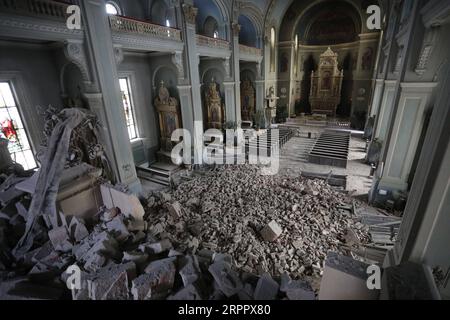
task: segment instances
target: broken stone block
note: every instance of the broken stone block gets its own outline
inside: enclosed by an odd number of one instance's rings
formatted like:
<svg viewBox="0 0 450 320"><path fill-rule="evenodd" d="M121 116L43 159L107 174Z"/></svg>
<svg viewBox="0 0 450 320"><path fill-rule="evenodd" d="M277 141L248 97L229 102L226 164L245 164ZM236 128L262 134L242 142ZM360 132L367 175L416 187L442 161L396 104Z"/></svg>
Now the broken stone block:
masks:
<svg viewBox="0 0 450 320"><path fill-rule="evenodd" d="M172 244L171 244L170 240L166 239L161 240L161 241L153 243L146 243L139 245L139 250L143 252L146 252L150 254L158 254L162 252L166 251L172 248Z"/></svg>
<svg viewBox="0 0 450 320"><path fill-rule="evenodd" d="M192 284L190 284L190 285L182 289L175 294L169 297L168 296L168 300L202 300L201 296L198 291L196 287Z"/></svg>
<svg viewBox="0 0 450 320"><path fill-rule="evenodd" d="M214 251L207 249L202 249L196 253L198 254L198 255L206 259L211 263L213 261L216 254ZM230 257L231 259L231 256Z"/></svg>
<svg viewBox="0 0 450 320"><path fill-rule="evenodd" d="M222 261L217 261L211 265L208 269L217 283L221 291L228 297L230 297L238 293L244 287L237 273L231 269L231 265L226 262Z"/></svg>
<svg viewBox="0 0 450 320"><path fill-rule="evenodd" d="M104 184L102 184L101 186L100 184L100 189L104 206L108 209L110 209L114 207L114 205L111 194L110 189L110 187Z"/></svg>
<svg viewBox="0 0 450 320"><path fill-rule="evenodd" d="M147 224L144 220L140 220L132 219L127 223L127 229L130 231L134 232L138 231L142 232L146 230L147 228Z"/></svg>
<svg viewBox="0 0 450 320"><path fill-rule="evenodd" d="M95 300L128 300L128 281L134 279L136 274L135 266L133 262L130 262L125 264L116 264L112 263L98 270L88 281L88 290L90 299Z"/></svg>
<svg viewBox="0 0 450 320"><path fill-rule="evenodd" d="M277 222L273 220L267 224L260 232L261 235L264 240L270 242L274 241L281 235L282 231L281 227L276 223Z"/></svg>
<svg viewBox="0 0 450 320"><path fill-rule="evenodd" d="M265 273L259 277L261 278L259 279L254 292L254 299L257 300L274 300L277 296L279 288L279 287L278 283L274 280L272 278L269 273Z"/></svg>
<svg viewBox="0 0 450 320"><path fill-rule="evenodd" d="M56 248L56 247L64 242L69 240L69 235L65 227L58 227L56 228L51 229L53 230L48 231L48 235L51 242L54 248Z"/></svg>
<svg viewBox="0 0 450 320"><path fill-rule="evenodd" d="M176 269L174 263L174 258L166 258L168 259L158 260L151 263L145 268L145 273L132 281L132 286L131 293L134 300L138 300L161 299L167 296L172 288L174 283Z"/></svg>
<svg viewBox="0 0 450 320"><path fill-rule="evenodd" d="M193 283L197 281L200 275L200 268L198 264L198 262L195 256L188 255L181 258L180 263L179 273L182 279L183 283L183 284L186 288L188 285Z"/></svg>
<svg viewBox="0 0 450 320"><path fill-rule="evenodd" d="M254 290L250 283L246 283L243 288L238 294L239 300L253 300L254 292Z"/></svg>
<svg viewBox="0 0 450 320"><path fill-rule="evenodd" d="M76 217L73 217L71 222L69 226L69 232L71 237L75 242L79 242L81 241L89 235L89 233L85 225L81 220Z"/></svg>
<svg viewBox="0 0 450 320"><path fill-rule="evenodd" d="M129 251L127 252L123 252L122 264L123 263L130 262L130 261L135 263L136 264L141 264L145 263L148 259L148 254L136 251Z"/></svg>
<svg viewBox="0 0 450 320"><path fill-rule="evenodd" d="M172 203L168 203L167 206L169 213L174 219L178 219L182 217L182 211L181 206L179 202L176 202Z"/></svg>
<svg viewBox="0 0 450 320"><path fill-rule="evenodd" d="M106 222L110 221L120 214L120 210L116 207L111 207L113 208L106 208L102 213L100 217L102 221Z"/></svg>
<svg viewBox="0 0 450 320"><path fill-rule="evenodd" d="M286 272L281 275L281 280L280 291L285 292L289 300L315 300L315 294L312 288L308 282L299 280L292 280Z"/></svg>
<svg viewBox="0 0 450 320"><path fill-rule="evenodd" d="M143 207L140 201L135 195L127 193L114 189L115 188L110 188L111 195L114 206L119 208L122 213L126 216L130 216L137 220L143 220L145 212Z"/></svg>
<svg viewBox="0 0 450 320"><path fill-rule="evenodd" d="M367 277L368 279L367 269L369 265L360 261L354 260L353 258L339 254L335 252L329 252L326 258L322 279L320 285L319 300L374 300L378 298L379 290L369 290L367 286ZM341 289L345 287L345 291Z"/></svg>
<svg viewBox="0 0 450 320"><path fill-rule="evenodd" d="M106 223L106 227L109 232L115 237L117 241L121 242L125 240L129 237L130 234L125 224L121 215L119 215L110 221Z"/></svg>
<svg viewBox="0 0 450 320"><path fill-rule="evenodd" d="M58 274L55 270L55 269L51 268L47 265L41 262L38 262L30 271L28 274L28 278L32 281L37 282L47 282L55 278Z"/></svg>

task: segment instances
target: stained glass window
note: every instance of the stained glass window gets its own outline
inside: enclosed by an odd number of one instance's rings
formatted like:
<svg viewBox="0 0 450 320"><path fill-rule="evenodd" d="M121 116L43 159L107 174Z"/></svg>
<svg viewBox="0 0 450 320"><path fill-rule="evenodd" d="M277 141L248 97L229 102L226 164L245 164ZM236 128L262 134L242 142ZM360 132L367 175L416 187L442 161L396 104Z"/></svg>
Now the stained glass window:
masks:
<svg viewBox="0 0 450 320"><path fill-rule="evenodd" d="M135 123L134 113L131 96L129 82L128 78L120 78L119 81L124 112L125 112L126 124L130 140L137 138L137 131Z"/></svg>
<svg viewBox="0 0 450 320"><path fill-rule="evenodd" d="M9 82L0 82L0 137L9 140L8 147L12 160L20 164L27 170L37 168L37 166L29 141L28 137L21 118L11 86Z"/></svg>

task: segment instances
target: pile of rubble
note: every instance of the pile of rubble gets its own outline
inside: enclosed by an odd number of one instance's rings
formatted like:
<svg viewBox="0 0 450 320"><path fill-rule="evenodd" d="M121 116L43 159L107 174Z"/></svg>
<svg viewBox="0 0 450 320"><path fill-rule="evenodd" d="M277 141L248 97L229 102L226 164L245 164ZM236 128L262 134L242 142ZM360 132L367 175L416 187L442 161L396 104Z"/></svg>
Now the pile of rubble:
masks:
<svg viewBox="0 0 450 320"><path fill-rule="evenodd" d="M368 241L367 227L342 212L339 208L348 207L350 200L347 196L332 189L325 181L311 180L301 177L267 176L261 175L257 166L223 166L206 175L198 176L180 184L173 193L156 193L148 199L147 219L151 233L169 239L183 250L187 249L195 253L199 248L230 254L237 268L250 273L262 274L266 272L276 276L288 271L294 278L303 278L307 276L319 277L322 272L323 263L328 251L343 252L342 246L350 229L362 244Z"/></svg>
<svg viewBox="0 0 450 320"><path fill-rule="evenodd" d="M0 234L2 249L0 257L0 297L5 298L57 299L62 298L85 299L280 299L314 299L316 287L312 288L307 279L320 277L325 257L329 251L342 252L349 228L363 242L367 240L366 228L338 209L347 205L348 200L344 194L334 191L324 181L260 175L256 166L224 166L204 175L191 177L172 191L153 193L142 205L138 198L123 189L102 183L98 186L103 205L95 216L85 219L60 213L52 225L41 218L38 222L33 247L23 256L14 256L12 249L25 228L29 198L22 193L9 197L0 209ZM74 281L71 277L74 266L81 271L80 286L68 291L66 282ZM4 192L13 187L8 185Z"/></svg>

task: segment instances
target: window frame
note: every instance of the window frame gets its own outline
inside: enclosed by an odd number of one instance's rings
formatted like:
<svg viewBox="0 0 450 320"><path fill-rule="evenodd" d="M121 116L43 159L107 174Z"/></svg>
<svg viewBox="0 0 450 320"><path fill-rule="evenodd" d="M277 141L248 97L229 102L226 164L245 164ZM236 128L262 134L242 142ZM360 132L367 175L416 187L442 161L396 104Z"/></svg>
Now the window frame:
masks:
<svg viewBox="0 0 450 320"><path fill-rule="evenodd" d="M34 160L35 166L24 170L35 170L40 168L40 164L36 156L36 148L31 133L35 128L31 130L29 129L28 114L24 111L22 106L28 104L23 104L28 100L25 95L26 94L20 74L17 72L9 72L5 73L3 71L0 75L0 83L8 83L15 104L14 109L15 107L22 123L22 127L21 130L23 130L28 144L29 149L24 150L27 151L31 151ZM21 91L21 96L16 92ZM25 152L21 148L20 152ZM5 106L5 109L8 109L8 106ZM10 153L10 154L12 158L12 154Z"/></svg>
<svg viewBox="0 0 450 320"><path fill-rule="evenodd" d="M120 87L120 81L121 79L125 79L127 83L128 93L130 102L130 106L133 122L134 129L135 133L135 137L131 138L129 135L128 128L129 128L127 123L125 123L127 130L126 129L129 139L130 142L140 139L139 127L138 124L136 114L136 106L133 91L133 84L132 75L128 74L119 74L118 80L119 82L120 96L122 104L122 109L124 113L125 118L126 116L122 98L122 91ZM126 122L126 117L125 119Z"/></svg>

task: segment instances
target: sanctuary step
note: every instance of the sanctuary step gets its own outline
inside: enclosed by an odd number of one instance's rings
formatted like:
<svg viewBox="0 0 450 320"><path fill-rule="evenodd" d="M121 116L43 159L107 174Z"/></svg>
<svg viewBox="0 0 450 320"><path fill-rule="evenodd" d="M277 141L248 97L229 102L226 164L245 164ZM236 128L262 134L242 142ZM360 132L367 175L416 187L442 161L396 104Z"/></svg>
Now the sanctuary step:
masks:
<svg viewBox="0 0 450 320"><path fill-rule="evenodd" d="M179 166L170 163L162 162L156 162L151 164L145 163L136 167L138 177L147 180L163 185L168 186L170 185L171 179L173 174L180 170Z"/></svg>

